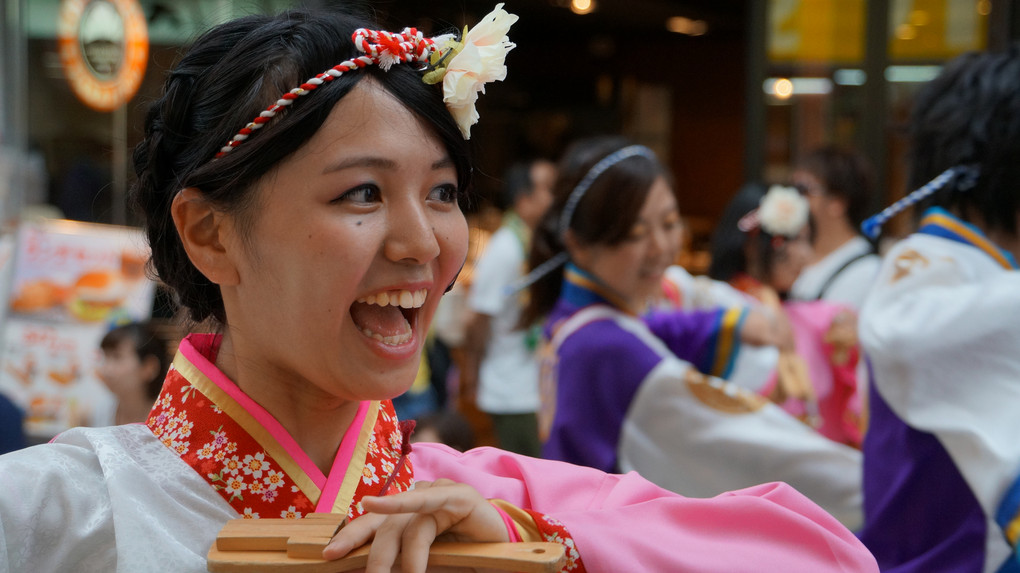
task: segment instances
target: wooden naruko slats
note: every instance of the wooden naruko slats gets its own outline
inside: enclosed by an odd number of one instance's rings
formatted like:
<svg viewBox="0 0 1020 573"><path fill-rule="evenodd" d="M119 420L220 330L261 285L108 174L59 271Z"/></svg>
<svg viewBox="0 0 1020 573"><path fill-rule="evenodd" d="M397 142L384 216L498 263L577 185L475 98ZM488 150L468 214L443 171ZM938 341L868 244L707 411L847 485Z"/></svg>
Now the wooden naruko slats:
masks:
<svg viewBox="0 0 1020 573"><path fill-rule="evenodd" d="M565 550L561 544L542 542L514 543L478 543L436 542L430 549L429 566L478 568L529 573L557 573L565 561ZM365 568L367 563L369 546L358 548L343 558L333 561L288 556L286 552L266 551L219 551L214 545L208 555L208 570L213 573L337 573Z"/></svg>
<svg viewBox="0 0 1020 573"><path fill-rule="evenodd" d="M343 520L343 516L331 514L312 514L301 520L275 519L236 519L226 523L208 554L208 570L214 573L267 573L284 572L307 573L336 573L363 568L367 562L369 546L363 546L341 559L333 561L321 560L321 552ZM430 549L429 564L433 566L472 567L531 573L554 573L560 569L565 560L565 549L558 543L467 543L437 542Z"/></svg>
<svg viewBox="0 0 1020 573"><path fill-rule="evenodd" d="M223 527L217 537L216 548L222 551L287 551L287 540L294 536L311 537L332 537L342 521L344 516L333 514L311 514L304 519L236 519L228 521ZM313 518L312 515L323 516Z"/></svg>

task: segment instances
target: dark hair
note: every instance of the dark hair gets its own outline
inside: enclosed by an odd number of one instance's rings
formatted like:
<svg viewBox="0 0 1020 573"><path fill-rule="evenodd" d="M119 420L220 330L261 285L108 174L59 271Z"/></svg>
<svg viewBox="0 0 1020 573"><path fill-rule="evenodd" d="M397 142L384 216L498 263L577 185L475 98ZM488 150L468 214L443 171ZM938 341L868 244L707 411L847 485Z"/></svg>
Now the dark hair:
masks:
<svg viewBox="0 0 1020 573"><path fill-rule="evenodd" d="M825 186L825 194L839 198L845 201L847 220L858 231L861 223L870 215L872 208L871 201L874 185L874 175L869 163L861 154L851 150L829 145L811 151L800 161L798 167L812 174Z"/></svg>
<svg viewBox="0 0 1020 573"><path fill-rule="evenodd" d="M112 351L126 341L130 343L140 361L144 362L150 355L158 359L159 368L155 375L146 384L146 396L153 401L159 396L165 377L170 365L169 342L151 323L143 322L134 322L112 328L100 341L100 348L104 351Z"/></svg>
<svg viewBox="0 0 1020 573"><path fill-rule="evenodd" d="M577 206L569 227L576 239L583 244L617 245L626 238L634 225L652 185L658 177L663 176L671 180L669 173L660 162L641 155L637 155L619 161L596 178ZM558 167L558 175L553 191L554 201L540 221L532 239L529 266L532 270L566 249L559 231L560 217L568 197L581 180L597 162L614 152L633 143L622 137L602 136L577 141L567 149ZM560 267L531 284L528 303L522 314L521 325L534 324L550 311L559 295L564 270Z"/></svg>
<svg viewBox="0 0 1020 573"><path fill-rule="evenodd" d="M532 160L530 161L520 161L513 164L507 169L504 175L500 195L500 201L498 207L502 210L512 209L518 197L528 195L533 191L534 185L531 173L533 167L538 160Z"/></svg>
<svg viewBox="0 0 1020 573"><path fill-rule="evenodd" d="M242 235L249 233L257 215L258 198L252 189L270 171L308 141L322 125L334 107L367 74L428 125L455 162L461 194L468 189L471 171L468 146L442 100L441 85L427 85L412 64L397 64L387 72L374 65L348 72L301 98L229 154L213 162L215 153L254 117L284 94L309 78L359 54L350 36L359 27L379 29L371 22L347 13L301 9L270 16L248 16L217 26L198 39L169 74L160 97L151 105L145 121L145 137L133 151L137 180L131 196L143 219L152 252L151 265L160 279L170 287L192 321L199 322L210 317L222 323L227 322L219 288L191 265L169 213L174 196L183 188L196 187L213 206L235 216Z"/></svg>
<svg viewBox="0 0 1020 573"><path fill-rule="evenodd" d="M748 271L748 263L746 252L748 234L738 228L740 219L758 207L762 198L766 192L764 185L757 183L749 183L741 187L725 208L714 230L711 241L711 259L707 275L716 280L728 282L737 275ZM759 233L768 234L758 229Z"/></svg>
<svg viewBox="0 0 1020 573"><path fill-rule="evenodd" d="M912 148L909 184L911 189L917 189L950 167L961 165L975 165L981 170L975 186L963 192L955 191L956 184L950 184L919 204L916 215L933 206L955 209L965 221L974 211L983 218L989 230L997 229L1016 235L1016 215L1020 206L1020 76L1020 44L1014 42L1006 51L998 53L968 53L949 62L938 77L923 87L916 98L911 123Z"/></svg>
<svg viewBox="0 0 1020 573"><path fill-rule="evenodd" d="M776 236L759 227L747 232L740 230L738 221L759 206L762 198L767 192L766 186L759 183L749 183L741 187L726 207L713 233L711 243L711 258L708 274L710 278L730 283L738 274L745 273L762 282L771 280L771 270L777 252L785 242L776 242Z"/></svg>

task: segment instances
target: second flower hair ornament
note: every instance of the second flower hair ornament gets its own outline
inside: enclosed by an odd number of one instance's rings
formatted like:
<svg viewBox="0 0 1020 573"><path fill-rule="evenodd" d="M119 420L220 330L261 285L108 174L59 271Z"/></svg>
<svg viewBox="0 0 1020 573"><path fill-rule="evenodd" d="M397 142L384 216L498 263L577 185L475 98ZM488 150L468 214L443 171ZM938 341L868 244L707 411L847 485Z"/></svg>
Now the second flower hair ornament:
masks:
<svg viewBox="0 0 1020 573"><path fill-rule="evenodd" d="M809 214L809 206L807 201L795 188L778 185L772 185L759 203L759 207L753 210L739 220L737 225L739 230L748 233L760 228L771 235L785 237L796 237L808 222Z"/></svg>
<svg viewBox="0 0 1020 573"><path fill-rule="evenodd" d="M395 64L407 62L418 63L426 67L423 81L430 84L443 82L444 101L465 139L470 138L470 127L478 121L478 115L475 106L479 92L484 93L484 83L506 79L505 55L516 46L506 37L510 27L519 17L503 10L504 3L500 3L473 28L465 30L459 39L453 33L429 38L415 28L406 28L399 33L360 28L353 33L352 39L357 49L364 54L345 61L313 77L283 95L231 138L214 157L219 158L230 152L277 115L285 111L294 101L346 72L374 64L386 71Z"/></svg>

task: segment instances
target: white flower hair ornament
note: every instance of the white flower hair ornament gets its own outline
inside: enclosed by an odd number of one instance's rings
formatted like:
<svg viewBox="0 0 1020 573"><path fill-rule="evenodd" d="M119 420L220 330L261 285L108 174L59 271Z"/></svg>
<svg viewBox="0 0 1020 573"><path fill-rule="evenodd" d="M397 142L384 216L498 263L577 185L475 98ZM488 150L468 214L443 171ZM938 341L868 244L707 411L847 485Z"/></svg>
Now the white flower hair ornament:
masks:
<svg viewBox="0 0 1020 573"><path fill-rule="evenodd" d="M795 188L777 185L773 185L762 198L758 208L752 211L740 219L737 227L744 232L751 232L758 227L774 236L791 237L797 236L807 223L809 215L809 206L807 201Z"/></svg>
<svg viewBox="0 0 1020 573"><path fill-rule="evenodd" d="M353 43L363 55L345 61L309 79L304 83L284 94L237 133L220 150L213 159L218 159L231 151L299 98L310 93L323 84L330 82L346 72L374 64L388 71L392 65L407 62L419 63L425 72L422 80L430 84L443 82L444 101L465 139L470 138L470 127L479 121L475 105L479 92L484 93L484 83L506 79L505 55L516 46L507 37L508 30L518 17L505 11L501 2L472 29L465 29L460 40L452 33L429 39L415 28L406 28L400 33L363 29L357 29L352 36Z"/></svg>
<svg viewBox="0 0 1020 573"><path fill-rule="evenodd" d="M430 62L435 69L425 74L423 79L427 83L443 83L444 101L457 123L465 139L470 139L470 127L476 123L479 117L475 107L479 93L484 93L486 83L505 80L507 71L504 61L508 52L516 46L507 36L510 26L518 20L518 16L505 11L501 2L473 28L464 32L462 41L446 40L447 46L432 54Z"/></svg>

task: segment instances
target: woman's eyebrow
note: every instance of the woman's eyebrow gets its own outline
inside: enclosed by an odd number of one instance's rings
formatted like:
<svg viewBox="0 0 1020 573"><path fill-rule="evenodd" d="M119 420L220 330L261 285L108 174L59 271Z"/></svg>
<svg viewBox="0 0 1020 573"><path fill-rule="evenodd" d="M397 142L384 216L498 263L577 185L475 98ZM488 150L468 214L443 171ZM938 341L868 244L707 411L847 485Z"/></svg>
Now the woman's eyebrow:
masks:
<svg viewBox="0 0 1020 573"><path fill-rule="evenodd" d="M434 162L432 165L432 170L436 170L448 168L455 166L453 160L448 156L444 157L444 158Z"/></svg>
<svg viewBox="0 0 1020 573"><path fill-rule="evenodd" d="M322 174L326 174L347 169L358 167L365 167L387 169L391 170L397 168L397 162L388 158L373 156L363 156L359 157L347 157L335 163L326 166ZM448 156L432 163L431 168L433 170L445 169L454 166L453 159Z"/></svg>
<svg viewBox="0 0 1020 573"><path fill-rule="evenodd" d="M374 156L361 156L359 157L346 157L338 162L326 166L323 171L324 174L340 171L356 167L368 167L388 169L394 169L397 163L391 159Z"/></svg>

